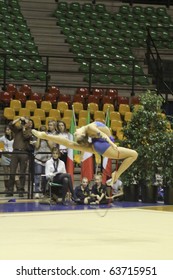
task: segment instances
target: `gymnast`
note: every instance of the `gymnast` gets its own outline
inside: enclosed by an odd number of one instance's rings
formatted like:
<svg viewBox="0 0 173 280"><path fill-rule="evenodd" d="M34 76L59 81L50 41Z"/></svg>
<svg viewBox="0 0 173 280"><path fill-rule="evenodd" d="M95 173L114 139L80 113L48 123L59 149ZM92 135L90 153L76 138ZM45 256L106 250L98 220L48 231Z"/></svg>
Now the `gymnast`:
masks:
<svg viewBox="0 0 173 280"><path fill-rule="evenodd" d="M109 159L123 160L117 171L114 171L111 176L111 180L107 183L109 186L112 186L126 169L136 160L138 155L136 151L128 148L120 147L114 144L114 139L108 127L104 123L97 121L93 122L80 128L78 128L74 134L75 142L64 138L59 135L50 135L45 132L41 132L33 129L32 132L37 138L40 138L45 140L49 140L58 144L66 146L68 148L85 152L89 152L94 154L98 154L104 157L111 158Z"/></svg>

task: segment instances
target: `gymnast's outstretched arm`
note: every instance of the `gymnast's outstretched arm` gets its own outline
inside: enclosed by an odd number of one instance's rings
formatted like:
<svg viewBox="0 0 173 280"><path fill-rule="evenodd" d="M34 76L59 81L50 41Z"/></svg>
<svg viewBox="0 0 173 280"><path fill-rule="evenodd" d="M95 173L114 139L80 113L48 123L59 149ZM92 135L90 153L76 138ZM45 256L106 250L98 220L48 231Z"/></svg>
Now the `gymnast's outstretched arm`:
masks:
<svg viewBox="0 0 173 280"><path fill-rule="evenodd" d="M38 138L54 142L55 143L66 146L68 148L85 152L95 153L92 147L90 146L81 145L75 142L65 138L59 135L55 135L44 133L46 132L41 132L34 129L32 129L32 134Z"/></svg>

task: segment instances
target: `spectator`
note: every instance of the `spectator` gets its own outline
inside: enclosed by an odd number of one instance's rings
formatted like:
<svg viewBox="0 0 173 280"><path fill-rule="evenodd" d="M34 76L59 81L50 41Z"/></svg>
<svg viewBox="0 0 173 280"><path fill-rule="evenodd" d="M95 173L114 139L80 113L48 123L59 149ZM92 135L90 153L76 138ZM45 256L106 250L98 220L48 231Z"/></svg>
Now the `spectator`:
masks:
<svg viewBox="0 0 173 280"><path fill-rule="evenodd" d="M66 128L66 124L62 121L58 121L57 124L57 134L58 134L64 138L69 139L70 139L69 136L69 134ZM59 144L60 155L61 153L60 158L65 164L66 166L67 160L67 156L68 148L65 146L61 144L60 146Z"/></svg>
<svg viewBox="0 0 173 280"><path fill-rule="evenodd" d="M21 173L20 178L20 184L17 190L19 191L19 197L24 197L23 193L25 190L25 175L29 158L30 145L30 141L33 137L31 132L32 126L31 128L31 123L29 119L24 117L20 117L15 120L9 123L9 126L13 133L14 133L14 137L13 150L15 153L11 155L10 172L10 176L8 190L7 196L13 196L14 187L15 179L15 174L17 171L18 165L19 167L19 173Z"/></svg>
<svg viewBox="0 0 173 280"><path fill-rule="evenodd" d="M66 195L68 191L69 190L72 196L72 200L74 200L75 202L74 195L73 186L70 174L67 174L64 162L63 161L59 159L60 153L59 148L57 147L53 147L52 151L52 155L51 159L47 160L45 167L45 174L48 181L52 181L53 183L62 184L62 187L57 186L53 187L52 188L52 193L57 195L58 196L59 196L61 191L62 196L62 203L63 205L67 205L66 200L65 202Z"/></svg>
<svg viewBox="0 0 173 280"><path fill-rule="evenodd" d="M81 181L81 184L75 188L74 195L75 193L75 198L78 199L78 204L89 204L94 201L96 200L92 198L91 199L90 193L90 189L88 183L89 183L87 178L85 177L83 177Z"/></svg>
<svg viewBox="0 0 173 280"><path fill-rule="evenodd" d="M9 126L7 125L5 128L4 135L0 137L0 143L1 141L4 145L4 152L12 152L13 150L13 145L14 139L13 134ZM3 170L5 175L4 176L4 180L5 192L9 191L8 190L9 182L8 184L10 169L11 154L2 154L1 157L1 165L3 166ZM1 153L3 151L1 150L0 150Z"/></svg>
<svg viewBox="0 0 173 280"><path fill-rule="evenodd" d="M51 149L54 147L52 147L50 142L45 140L42 140L37 138L37 140L32 142L31 144L33 144L35 148L34 151L35 158L34 163L34 171L36 175L34 177L34 185L35 189L34 190L35 194L34 198L39 199L40 197L40 191L44 191L45 189L45 183L46 183L44 179L46 178L42 177L41 184L43 186L41 190L40 187L40 176L41 174L45 174L45 165L47 160L50 159L51 155ZM47 130L46 126L42 125L40 128L40 131L47 131Z"/></svg>
<svg viewBox="0 0 173 280"><path fill-rule="evenodd" d="M113 196L113 198L115 198L122 197L124 193L123 192L123 184L121 180L119 178L116 182L115 181L111 187L109 184L109 182L113 179L109 179L108 181L107 179L106 185L108 182L107 191L109 196Z"/></svg>
<svg viewBox="0 0 173 280"><path fill-rule="evenodd" d="M102 184L102 175L100 174L96 175L95 174L94 180L95 178L95 182L93 186L92 185L91 193L91 197L95 198L96 200L96 204L105 204L109 203L109 199L107 197L107 188L106 186Z"/></svg>

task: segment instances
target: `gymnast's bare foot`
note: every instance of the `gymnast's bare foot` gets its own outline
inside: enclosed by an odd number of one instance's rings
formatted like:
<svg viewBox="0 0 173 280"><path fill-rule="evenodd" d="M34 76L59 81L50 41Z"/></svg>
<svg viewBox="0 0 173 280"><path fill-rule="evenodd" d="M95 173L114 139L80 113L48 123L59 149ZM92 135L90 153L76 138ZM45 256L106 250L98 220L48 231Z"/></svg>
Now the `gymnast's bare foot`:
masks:
<svg viewBox="0 0 173 280"><path fill-rule="evenodd" d="M34 129L32 129L32 134L38 138L45 139L46 139L47 134L44 132L38 131Z"/></svg>

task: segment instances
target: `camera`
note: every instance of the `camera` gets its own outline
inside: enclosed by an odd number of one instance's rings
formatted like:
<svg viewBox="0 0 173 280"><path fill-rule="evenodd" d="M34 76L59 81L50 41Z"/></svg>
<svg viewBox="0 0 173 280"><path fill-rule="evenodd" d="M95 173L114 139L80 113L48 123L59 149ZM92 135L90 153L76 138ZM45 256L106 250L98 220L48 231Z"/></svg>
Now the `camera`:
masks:
<svg viewBox="0 0 173 280"><path fill-rule="evenodd" d="M21 125L25 125L26 124L25 120L21 119L23 120L19 120L21 121Z"/></svg>

